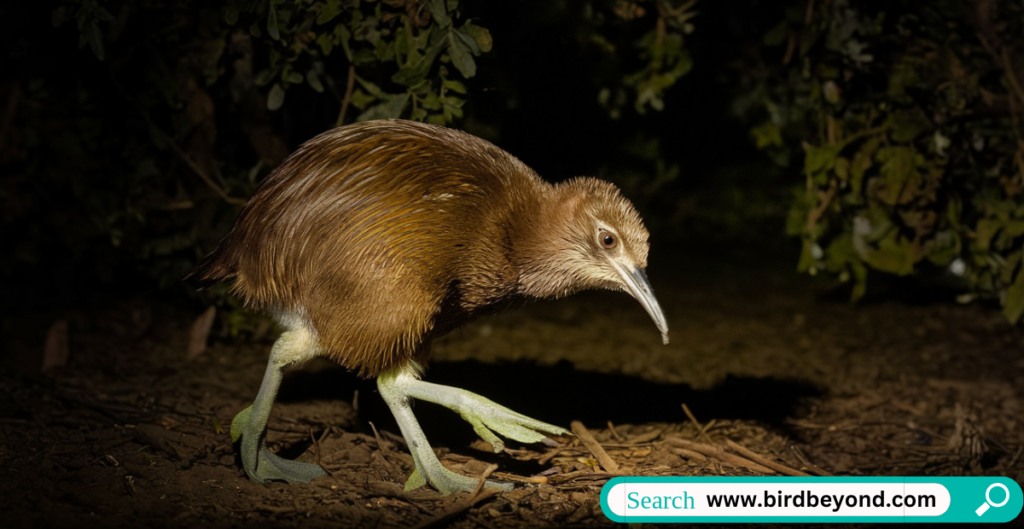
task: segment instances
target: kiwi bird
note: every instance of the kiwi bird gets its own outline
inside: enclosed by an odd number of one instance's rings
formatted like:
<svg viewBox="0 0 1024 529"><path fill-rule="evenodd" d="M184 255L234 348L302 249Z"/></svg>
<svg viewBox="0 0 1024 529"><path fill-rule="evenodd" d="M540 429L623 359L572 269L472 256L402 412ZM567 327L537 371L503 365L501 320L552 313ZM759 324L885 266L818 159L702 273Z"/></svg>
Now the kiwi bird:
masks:
<svg viewBox="0 0 1024 529"><path fill-rule="evenodd" d="M306 482L325 473L318 465L281 459L265 447L266 424L285 368L317 356L326 356L363 377L376 377L379 391L394 415L416 464L406 490L429 484L443 493L473 490L478 480L446 470L433 452L410 406L410 398L433 402L457 411L497 453L505 446L496 434L525 443L545 441L544 433L558 435L568 431L524 416L467 390L421 381L432 340L479 316L525 300L566 296L582 289L601 288L628 292L644 306L668 344L668 326L647 278L648 233L632 204L610 183L584 176L551 185L513 156L486 141L460 131L409 121L381 119L332 129L306 142L262 182L218 247L186 277L200 283L227 281L247 305L270 313L285 329L273 346L262 384L252 405L233 418L230 435L238 442L244 469L250 479ZM489 482L485 486L510 489L512 484Z"/></svg>

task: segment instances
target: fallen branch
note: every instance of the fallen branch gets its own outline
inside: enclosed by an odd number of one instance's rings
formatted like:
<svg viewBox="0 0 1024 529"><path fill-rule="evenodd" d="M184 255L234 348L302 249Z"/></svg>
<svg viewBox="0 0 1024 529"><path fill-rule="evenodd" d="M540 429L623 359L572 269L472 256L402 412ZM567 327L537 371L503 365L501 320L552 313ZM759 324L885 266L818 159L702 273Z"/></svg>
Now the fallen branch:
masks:
<svg viewBox="0 0 1024 529"><path fill-rule="evenodd" d="M796 446L792 446L790 447L796 457L797 457L811 473L821 476L832 476L834 475L822 469L810 462Z"/></svg>
<svg viewBox="0 0 1024 529"><path fill-rule="evenodd" d="M699 436L703 436L706 440L711 441L705 432L703 426L699 422L691 411L685 403L683 403L682 408L685 413L690 420L695 426Z"/></svg>
<svg viewBox="0 0 1024 529"><path fill-rule="evenodd" d="M671 452L675 454L698 463L706 463L708 460L708 458L702 454L688 449L675 447L670 449Z"/></svg>
<svg viewBox="0 0 1024 529"><path fill-rule="evenodd" d="M726 440L726 444L733 450L754 462L774 470L779 473L791 476L804 477L808 477L809 474L796 470L763 457L730 440Z"/></svg>
<svg viewBox="0 0 1024 529"><path fill-rule="evenodd" d="M673 437L669 437L665 441L672 445L699 453L722 462L736 467L745 468L752 471L767 474L776 473L773 469L764 466L734 454L729 453L720 447Z"/></svg>
<svg viewBox="0 0 1024 529"><path fill-rule="evenodd" d="M617 464L607 453L580 421L573 421L571 424L571 429L577 436L584 445L594 456L603 469L612 474L619 474L619 468Z"/></svg>

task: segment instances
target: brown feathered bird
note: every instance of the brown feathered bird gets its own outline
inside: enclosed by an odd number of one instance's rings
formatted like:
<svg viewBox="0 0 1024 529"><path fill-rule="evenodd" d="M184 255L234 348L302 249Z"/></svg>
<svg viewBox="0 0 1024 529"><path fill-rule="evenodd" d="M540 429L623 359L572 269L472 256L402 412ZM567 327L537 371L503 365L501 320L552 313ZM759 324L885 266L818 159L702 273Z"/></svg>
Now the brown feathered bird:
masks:
<svg viewBox="0 0 1024 529"><path fill-rule="evenodd" d="M266 423L285 367L318 356L326 356L364 377L376 377L380 392L394 414L416 463L406 489L429 483L443 493L472 490L478 481L445 469L432 451L409 405L410 397L437 403L457 411L498 452L504 445L494 432L527 444L547 439L540 433L561 434L566 430L529 418L467 391L419 380L432 341L477 316L523 300L564 296L582 289L600 288L630 292L644 306L667 341L667 324L645 275L649 236L633 206L608 182L582 177L551 186L517 159L488 142L459 131L408 121L382 119L333 129L305 143L263 181L217 249L187 276L200 283L228 281L248 305L268 312L286 329L274 345L263 382L254 403L236 416L231 425L232 439L239 440L243 467L251 479L303 482L325 474L319 466L285 460L268 451L265 444ZM508 484L488 482L488 486L511 488Z"/></svg>

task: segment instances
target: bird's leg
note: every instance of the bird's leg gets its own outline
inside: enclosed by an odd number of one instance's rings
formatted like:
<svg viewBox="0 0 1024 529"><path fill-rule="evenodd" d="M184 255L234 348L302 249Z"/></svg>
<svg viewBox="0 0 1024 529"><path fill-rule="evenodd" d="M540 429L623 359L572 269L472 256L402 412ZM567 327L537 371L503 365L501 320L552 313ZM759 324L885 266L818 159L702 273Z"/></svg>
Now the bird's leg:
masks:
<svg viewBox="0 0 1024 529"><path fill-rule="evenodd" d="M539 421L518 413L481 396L463 389L430 383L413 378L406 385L406 394L410 397L442 405L457 412L473 426L475 432L484 440L490 443L494 452L499 454L504 448L504 443L493 433L524 443L553 443L539 431L561 436L570 433L563 428Z"/></svg>
<svg viewBox="0 0 1024 529"><path fill-rule="evenodd" d="M415 465L415 470L406 484L406 490L411 490L429 483L445 495L461 491L472 492L478 484L478 480L457 474L447 469L443 466L430 446L410 406L408 390L413 383L419 382L406 366L382 373L377 380L380 393L391 410L410 449ZM511 484L486 481L485 487L499 489L503 491L511 490Z"/></svg>
<svg viewBox="0 0 1024 529"><path fill-rule="evenodd" d="M267 480L282 480L291 483L299 482L304 483L327 474L319 465L286 460L269 451L265 440L267 423L285 368L297 358L305 358L310 356L305 348L309 347L308 342L301 332L287 331L275 342L260 389L252 405L236 415L232 422L230 431L233 443L241 438L240 445L242 464L247 475L254 481L261 483Z"/></svg>

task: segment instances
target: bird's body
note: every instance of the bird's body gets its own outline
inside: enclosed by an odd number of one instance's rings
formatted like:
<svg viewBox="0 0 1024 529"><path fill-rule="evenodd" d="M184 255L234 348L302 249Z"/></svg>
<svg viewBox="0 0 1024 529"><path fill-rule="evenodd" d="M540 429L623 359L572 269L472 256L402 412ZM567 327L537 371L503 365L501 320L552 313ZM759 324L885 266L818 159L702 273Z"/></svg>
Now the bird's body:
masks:
<svg viewBox="0 0 1024 529"><path fill-rule="evenodd" d="M646 266L647 234L634 209L610 183L582 177L556 185L545 182L519 160L484 140L458 131L413 122L390 120L363 123L335 129L307 142L261 183L221 245L189 275L200 282L233 281L233 290L252 306L270 312L289 330L275 346L275 369L319 354L369 378L398 372L426 359L431 341L479 315L525 299L562 296L583 288L626 289L639 299L666 330L641 270ZM388 402L394 411L409 395L424 399L411 389ZM613 252L610 266L590 266Z"/></svg>

